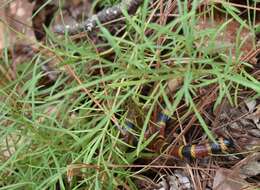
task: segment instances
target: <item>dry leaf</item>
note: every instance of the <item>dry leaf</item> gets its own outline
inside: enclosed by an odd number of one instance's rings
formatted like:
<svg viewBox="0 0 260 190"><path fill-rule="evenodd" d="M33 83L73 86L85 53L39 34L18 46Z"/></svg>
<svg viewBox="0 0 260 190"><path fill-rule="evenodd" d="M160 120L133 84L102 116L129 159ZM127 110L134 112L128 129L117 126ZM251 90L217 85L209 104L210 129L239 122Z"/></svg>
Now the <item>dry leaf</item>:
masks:
<svg viewBox="0 0 260 190"><path fill-rule="evenodd" d="M158 184L159 187L156 189L153 190L189 190L193 189L193 187L191 183L189 178L181 171L179 170L175 170L173 175L170 175L165 178L166 177L162 177L161 181Z"/></svg>
<svg viewBox="0 0 260 190"><path fill-rule="evenodd" d="M7 42L6 41L7 28L5 27L5 23L2 21L6 21L6 18L4 8L2 8L4 7L0 8L0 50L4 48L5 47Z"/></svg>
<svg viewBox="0 0 260 190"><path fill-rule="evenodd" d="M28 44L28 42L33 41L35 40L34 35L34 34L31 27L32 25L31 19L32 13L33 4L26 1L21 0L18 0L14 1L10 1L10 3L5 7L0 8L0 17L3 21L0 25L0 32L1 30L0 39L0 49L4 47L11 47L15 43ZM10 28L13 30L8 30L8 28Z"/></svg>
<svg viewBox="0 0 260 190"><path fill-rule="evenodd" d="M238 173L228 169L221 168L219 169L218 169L214 178L213 185L213 190L238 190L243 188L247 186L247 182L242 179L239 175Z"/></svg>
<svg viewBox="0 0 260 190"><path fill-rule="evenodd" d="M183 82L183 78L181 77L176 77L178 78L171 79L167 81L168 89L169 93L175 92L181 85Z"/></svg>
<svg viewBox="0 0 260 190"><path fill-rule="evenodd" d="M260 162L259 164L260 156L260 152L256 152L258 153L254 153L248 156L244 159L239 162L234 168L239 171L239 175L243 178L246 178L256 176L259 174L260 174Z"/></svg>

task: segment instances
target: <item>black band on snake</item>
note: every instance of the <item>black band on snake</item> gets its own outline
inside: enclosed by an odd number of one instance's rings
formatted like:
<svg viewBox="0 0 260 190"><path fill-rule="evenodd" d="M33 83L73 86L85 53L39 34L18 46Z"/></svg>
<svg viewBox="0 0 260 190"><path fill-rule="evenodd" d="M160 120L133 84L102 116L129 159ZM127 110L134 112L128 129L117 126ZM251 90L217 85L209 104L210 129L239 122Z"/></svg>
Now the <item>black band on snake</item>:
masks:
<svg viewBox="0 0 260 190"><path fill-rule="evenodd" d="M223 154L228 152L232 149L230 148L234 148L234 144L232 140L230 139L219 138L217 141L217 143L208 143L196 145L189 145L176 147L170 148L167 152L167 154L182 159L186 158L187 159L194 159L207 157L215 154L219 154L223 153Z"/></svg>
<svg viewBox="0 0 260 190"><path fill-rule="evenodd" d="M224 154L230 152L233 147L234 149L234 143L232 139L218 138L216 143L211 143L197 144L170 147L171 145L165 141L165 137L159 134L155 139L155 147L156 151L163 152L166 150L165 153L168 155L173 156L180 159L192 159L203 158L214 155L215 154ZM158 130L159 132L161 127L165 127L167 122L171 119L170 118L166 113L166 111L163 111L158 114L158 118L156 123L159 128ZM127 121L126 124L128 127L132 129L134 125L131 122Z"/></svg>

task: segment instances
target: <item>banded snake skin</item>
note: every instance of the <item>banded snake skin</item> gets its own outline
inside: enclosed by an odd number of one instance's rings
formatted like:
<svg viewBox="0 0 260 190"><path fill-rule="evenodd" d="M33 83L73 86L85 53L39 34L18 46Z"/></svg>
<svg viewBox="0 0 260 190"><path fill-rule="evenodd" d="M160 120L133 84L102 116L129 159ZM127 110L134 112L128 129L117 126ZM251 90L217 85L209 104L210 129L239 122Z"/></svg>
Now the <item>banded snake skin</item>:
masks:
<svg viewBox="0 0 260 190"><path fill-rule="evenodd" d="M119 18L124 15L123 14L123 9L124 9L130 14L134 14L137 10L140 5L145 1L143 0L123 0L120 3L109 8L102 10L96 14L93 15L82 23L77 23L73 25L65 25L67 26L60 25L56 25L53 31L59 34L65 34L66 32L70 35L74 35L81 32L90 32L94 30L97 26L98 22L102 24Z"/></svg>
<svg viewBox="0 0 260 190"><path fill-rule="evenodd" d="M190 160L192 159L203 158L214 155L215 154L224 154L228 153L235 147L232 139L225 138L219 137L216 141L216 142L200 144L196 144L177 146L173 146L165 141L165 137L161 134L160 130L164 131L168 121L170 120L170 117L166 114L167 112L163 110L159 113L157 118L156 125L158 128L158 136L156 136L154 140L156 144L156 151L161 153L165 151L166 155L172 156L181 159L186 159ZM128 121L125 124L127 129L133 129L134 125L134 124ZM132 137L134 138L134 142L127 142L130 143L136 144L138 139L136 137Z"/></svg>

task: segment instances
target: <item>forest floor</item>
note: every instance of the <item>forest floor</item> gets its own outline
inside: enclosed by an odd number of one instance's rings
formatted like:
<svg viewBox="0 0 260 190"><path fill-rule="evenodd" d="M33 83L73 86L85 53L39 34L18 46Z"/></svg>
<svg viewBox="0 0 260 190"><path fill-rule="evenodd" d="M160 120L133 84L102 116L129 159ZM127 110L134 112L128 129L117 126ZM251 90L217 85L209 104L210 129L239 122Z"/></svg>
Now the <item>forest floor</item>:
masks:
<svg viewBox="0 0 260 190"><path fill-rule="evenodd" d="M0 190L9 189L58 190L105 189L190 190L194 189L221 190L259 189L260 185L260 21L260 5L259 1L217 0L121 0L73 0L69 1L19 0L5 0L0 6Z"/></svg>

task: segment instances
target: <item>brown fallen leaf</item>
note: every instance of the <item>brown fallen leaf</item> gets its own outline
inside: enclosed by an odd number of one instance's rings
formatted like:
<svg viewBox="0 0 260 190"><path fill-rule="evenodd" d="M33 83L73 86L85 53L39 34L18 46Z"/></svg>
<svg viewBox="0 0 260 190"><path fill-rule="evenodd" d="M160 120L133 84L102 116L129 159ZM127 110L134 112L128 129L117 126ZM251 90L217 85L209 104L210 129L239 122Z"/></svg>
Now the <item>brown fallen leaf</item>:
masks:
<svg viewBox="0 0 260 190"><path fill-rule="evenodd" d="M12 65L5 66L4 69L3 65L0 71L0 75L5 75L10 82L10 79L15 79L16 75L16 65L22 62L27 59L28 59L28 55L27 48L28 47L35 43L35 39L34 34L32 28L32 24L31 20L33 4L27 1L19 0L11 1L4 6L0 7L0 54L3 48L8 48L8 54L10 57L11 62L12 60Z"/></svg>
<svg viewBox="0 0 260 190"><path fill-rule="evenodd" d="M167 84L169 93L175 92L182 84L183 82L183 78L179 77L175 78L174 78L167 81Z"/></svg>
<svg viewBox="0 0 260 190"><path fill-rule="evenodd" d="M242 179L236 171L222 168L218 169L214 178L213 185L213 190L238 190L247 187L248 185L246 181Z"/></svg>
<svg viewBox="0 0 260 190"><path fill-rule="evenodd" d="M2 19L2 23L0 26L0 30L4 31L4 33L2 34L9 43L4 43L4 39L0 38L0 49L4 47L11 47L15 43L27 44L32 42L35 41L34 34L32 30L32 24L31 20L33 4L23 0L15 0L17 1L12 1L4 7L0 8L0 18Z"/></svg>
<svg viewBox="0 0 260 190"><path fill-rule="evenodd" d="M0 8L0 50L2 50L6 45L7 39L6 41L7 27L6 29L4 21L6 20L6 18L4 8L2 8L4 7Z"/></svg>
<svg viewBox="0 0 260 190"><path fill-rule="evenodd" d="M248 114L247 118L252 120L255 124L258 129L260 130L260 104L255 107L255 111L249 115Z"/></svg>
<svg viewBox="0 0 260 190"><path fill-rule="evenodd" d="M260 152L257 152L249 155L245 158L239 162L233 167L243 179L250 177L256 176L260 174L260 162L259 164L260 156Z"/></svg>

